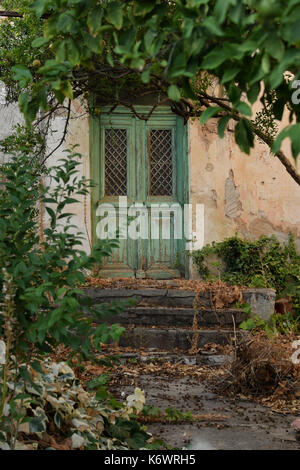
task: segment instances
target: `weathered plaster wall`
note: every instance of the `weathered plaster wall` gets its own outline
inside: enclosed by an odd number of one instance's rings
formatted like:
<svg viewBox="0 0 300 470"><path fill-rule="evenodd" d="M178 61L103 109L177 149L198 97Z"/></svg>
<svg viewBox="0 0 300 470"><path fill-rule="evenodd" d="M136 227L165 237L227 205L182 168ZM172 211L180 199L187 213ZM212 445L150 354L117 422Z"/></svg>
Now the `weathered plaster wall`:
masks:
<svg viewBox="0 0 300 470"><path fill-rule="evenodd" d="M2 82L0 82L0 140L4 139L10 135L13 129L13 126L17 124L22 122L22 117L18 109L18 105L14 104L6 105L5 99L6 93ZM4 162L5 157L0 151L0 162Z"/></svg>
<svg viewBox="0 0 300 470"><path fill-rule="evenodd" d="M249 156L241 152L234 141L234 133L228 132L223 140L217 137L217 122L212 120L202 127L197 120L189 125L190 191L190 201L195 212L196 204L204 204L205 221L204 228L204 244L221 240L236 233L251 239L256 238L263 234L269 235L274 234L282 241L286 240L289 232L293 232L300 248L300 188L290 176L277 158L271 155L267 146L257 141L254 149ZM286 141L283 150L290 156L289 145ZM300 171L300 158L297 166Z"/></svg>
<svg viewBox="0 0 300 470"><path fill-rule="evenodd" d="M80 177L83 176L87 179L94 178L90 173L89 148L89 121L85 106L79 99L72 102L71 117L66 140L64 144L47 160L47 165L49 166L58 164L58 160L65 156L64 149L71 149L73 145L78 145L74 151L82 154L81 164L78 168ZM83 244L83 248L86 252L90 252L91 230L91 215L90 200L89 196L76 196L80 203L70 205L68 210L74 214L72 222L82 234L84 238ZM64 112L55 117L52 126L52 131L49 137L47 153L48 153L57 146L63 134L66 117L66 113Z"/></svg>

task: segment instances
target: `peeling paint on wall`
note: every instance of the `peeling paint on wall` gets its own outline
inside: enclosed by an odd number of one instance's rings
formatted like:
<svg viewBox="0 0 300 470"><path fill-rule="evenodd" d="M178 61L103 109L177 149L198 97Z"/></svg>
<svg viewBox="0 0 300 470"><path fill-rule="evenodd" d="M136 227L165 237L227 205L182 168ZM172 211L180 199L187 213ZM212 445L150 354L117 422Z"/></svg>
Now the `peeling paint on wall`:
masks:
<svg viewBox="0 0 300 470"><path fill-rule="evenodd" d="M233 218L238 217L242 209L242 205L240 199L240 194L234 181L234 174L232 168L229 173L229 177L225 180L225 213L226 217Z"/></svg>
<svg viewBox="0 0 300 470"><path fill-rule="evenodd" d="M250 155L246 155L235 145L233 132L227 132L224 139L218 139L215 130L215 123L210 121L203 127L196 121L190 124L190 201L194 208L195 204L203 203L205 207L205 244L215 241L220 241L237 233L244 238L254 239L264 235L274 235L281 241L287 241L289 233L294 233L296 240L296 244L300 247L300 188L288 174L278 159L271 154L267 146L257 141L255 146ZM293 163L288 142L283 142L283 149ZM298 171L300 171L300 159L298 159Z"/></svg>

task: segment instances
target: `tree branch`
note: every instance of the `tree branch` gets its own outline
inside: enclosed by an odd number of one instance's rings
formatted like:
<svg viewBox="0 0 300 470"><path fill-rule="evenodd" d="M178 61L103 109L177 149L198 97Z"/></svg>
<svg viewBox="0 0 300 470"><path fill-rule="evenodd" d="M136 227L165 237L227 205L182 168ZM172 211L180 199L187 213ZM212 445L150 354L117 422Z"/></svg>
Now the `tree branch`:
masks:
<svg viewBox="0 0 300 470"><path fill-rule="evenodd" d="M205 106L208 107L211 105L206 101L209 101L223 108L231 118L236 121L240 121L242 119L241 115L233 111L231 107L226 104L223 100L206 94L207 93L202 93L199 97L200 102ZM274 154L280 161L282 163L286 170L298 185L300 185L300 175L294 165L290 161L286 155L281 151ZM258 137L265 143L269 146L271 151L274 140L265 133L256 127L252 121L251 123L254 134ZM200 113L196 111L196 113ZM191 105L191 103L188 104Z"/></svg>
<svg viewBox="0 0 300 470"><path fill-rule="evenodd" d="M2 11L4 10L0 11L0 17L17 17L22 18L23 16L23 15L14 11Z"/></svg>
<svg viewBox="0 0 300 470"><path fill-rule="evenodd" d="M71 109L71 101L69 98L68 102L68 106L67 108L68 110L66 120L62 137L59 142L57 146L47 155L45 157L41 163L43 165L46 161L49 158L54 154L56 150L58 150L65 140L66 138L68 127L70 119Z"/></svg>

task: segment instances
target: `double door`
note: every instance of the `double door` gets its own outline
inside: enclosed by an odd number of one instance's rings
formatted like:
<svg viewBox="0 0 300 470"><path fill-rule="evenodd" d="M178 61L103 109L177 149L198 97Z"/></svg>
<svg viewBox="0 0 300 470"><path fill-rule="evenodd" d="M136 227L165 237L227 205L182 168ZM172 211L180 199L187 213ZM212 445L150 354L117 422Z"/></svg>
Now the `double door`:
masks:
<svg viewBox="0 0 300 470"><path fill-rule="evenodd" d="M94 236L98 238L118 238L119 246L115 249L111 258L107 259L101 270L102 277L128 277L165 279L183 276L185 263L184 256L185 239L184 234L184 204L187 198L185 147L185 127L182 119L174 114L166 107L152 114L149 120L145 121L121 108L111 114L103 113L99 119L94 118L93 127L92 178L99 183L97 187L92 206L94 213ZM148 109L139 109L140 113L147 113Z"/></svg>

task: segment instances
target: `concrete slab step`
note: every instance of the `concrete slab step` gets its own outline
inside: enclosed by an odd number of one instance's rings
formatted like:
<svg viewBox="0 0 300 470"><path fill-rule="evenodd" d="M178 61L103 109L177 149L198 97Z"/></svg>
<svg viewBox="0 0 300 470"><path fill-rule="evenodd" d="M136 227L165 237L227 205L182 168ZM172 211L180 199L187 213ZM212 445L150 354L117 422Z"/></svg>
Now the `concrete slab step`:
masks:
<svg viewBox="0 0 300 470"><path fill-rule="evenodd" d="M185 308L193 308L195 292L191 290L187 290L172 288L142 288L138 289L120 288L111 288L103 289L95 287L89 287L84 289L85 293L90 297L94 305L100 304L105 302L133 301L135 306L151 306ZM244 301L250 305L252 314L257 314L263 319L268 320L274 311L275 299L275 291L271 289L247 289L242 292ZM204 309L212 309L209 290L201 293L198 297L197 305Z"/></svg>
<svg viewBox="0 0 300 470"><path fill-rule="evenodd" d="M191 347L194 332L192 329L172 328L167 329L159 328L134 327L125 331L121 337L119 342L120 346L139 348L154 348L163 349L168 351L172 351L176 348L188 351ZM209 343L213 343L221 345L225 345L230 344L234 336L233 330L219 329L198 329L198 347L201 348ZM236 332L237 337L245 334L242 330Z"/></svg>
<svg viewBox="0 0 300 470"><path fill-rule="evenodd" d="M111 318L112 322L124 325L131 325L129 324L148 326L166 326L173 327L177 326L192 327L194 316L194 309L190 308L151 307L149 306L141 307L136 307L127 309L119 314L115 315ZM198 326L205 326L209 327L214 326L226 326L231 327L235 325L239 326L240 323L248 318L247 314L242 309L222 309L214 310L208 309L198 310L197 317L197 322Z"/></svg>

